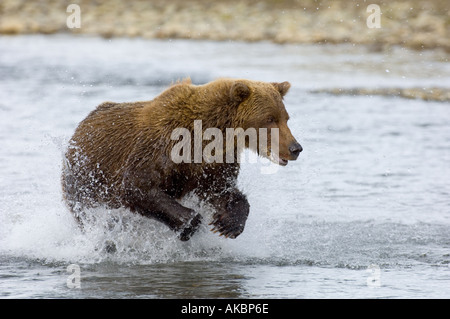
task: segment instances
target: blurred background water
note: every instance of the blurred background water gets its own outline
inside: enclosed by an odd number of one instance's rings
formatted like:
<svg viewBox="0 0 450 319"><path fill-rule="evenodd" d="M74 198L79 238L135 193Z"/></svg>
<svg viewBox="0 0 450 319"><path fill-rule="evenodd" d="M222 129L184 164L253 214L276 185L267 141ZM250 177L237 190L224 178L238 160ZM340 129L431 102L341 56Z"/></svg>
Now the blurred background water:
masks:
<svg viewBox="0 0 450 319"><path fill-rule="evenodd" d="M448 103L379 95L336 95L319 92L328 88L450 87L450 68L445 53L438 51L418 51L397 47L387 52L370 52L363 46L347 44L328 46L324 45L223 42L195 40L159 40L60 35L0 36L0 297L5 298L168 298L176 297L215 298L448 298L450 294L450 111ZM82 234L62 201L60 170L65 145L77 125L95 106L104 101L127 101L150 100L174 81L188 76L198 85L220 77L237 77L268 81L291 81L292 87L285 99L292 131L305 149L297 160L271 174L261 174L262 163L243 163L239 184L248 196L251 212L244 233L234 241L220 238L205 226L188 242L181 242L165 226L123 210L97 209L98 221ZM71 264L79 265L81 272L81 289L68 289L66 267ZM183 202L210 217L211 212L194 198L187 198ZM104 248L106 241L115 241L117 252L109 255ZM110 215L117 216L117 223L107 232L107 222Z"/></svg>

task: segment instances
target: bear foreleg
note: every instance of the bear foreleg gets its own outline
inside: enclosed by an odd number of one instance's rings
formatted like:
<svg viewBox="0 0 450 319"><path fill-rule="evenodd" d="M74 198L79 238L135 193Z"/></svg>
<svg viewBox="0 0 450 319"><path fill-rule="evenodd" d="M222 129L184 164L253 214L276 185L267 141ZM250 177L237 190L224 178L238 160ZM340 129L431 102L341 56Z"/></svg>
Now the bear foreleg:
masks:
<svg viewBox="0 0 450 319"><path fill-rule="evenodd" d="M152 190L143 197L140 192L127 192L126 199L127 205L131 210L139 213L146 217L153 218L167 225L171 229L176 232L179 232L179 239L186 242L198 229L201 223L202 217L192 209L185 207L177 202L174 198L159 190Z"/></svg>

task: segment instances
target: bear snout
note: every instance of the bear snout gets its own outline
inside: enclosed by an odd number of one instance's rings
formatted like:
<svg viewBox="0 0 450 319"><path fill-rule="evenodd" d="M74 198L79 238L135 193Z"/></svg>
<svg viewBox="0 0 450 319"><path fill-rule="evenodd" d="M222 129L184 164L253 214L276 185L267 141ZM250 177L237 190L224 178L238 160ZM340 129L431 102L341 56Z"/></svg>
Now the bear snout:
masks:
<svg viewBox="0 0 450 319"><path fill-rule="evenodd" d="M303 149L301 145L296 141L294 141L289 147L290 156L290 160L296 160L298 157L300 153Z"/></svg>

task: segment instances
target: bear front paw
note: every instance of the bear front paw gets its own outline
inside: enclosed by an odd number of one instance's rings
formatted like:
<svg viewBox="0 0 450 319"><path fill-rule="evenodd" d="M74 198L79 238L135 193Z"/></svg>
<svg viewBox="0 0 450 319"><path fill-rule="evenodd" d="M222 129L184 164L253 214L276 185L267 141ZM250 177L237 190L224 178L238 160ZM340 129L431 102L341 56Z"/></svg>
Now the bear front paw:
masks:
<svg viewBox="0 0 450 319"><path fill-rule="evenodd" d="M214 216L214 220L209 224L214 226L211 230L214 232L220 232L220 235L225 237L234 239L238 236L243 232L248 215L250 206L245 196L239 192L231 193L227 200L227 201L222 209L218 208L217 212Z"/></svg>
<svg viewBox="0 0 450 319"><path fill-rule="evenodd" d="M244 229L245 222L240 222L233 218L229 218L231 216L223 215L215 218L209 225L215 225L211 230L215 233L219 232L221 236L234 239L242 233Z"/></svg>
<svg viewBox="0 0 450 319"><path fill-rule="evenodd" d="M182 241L188 241L191 237L198 229L201 223L202 218L200 214L197 214L197 215L193 217L186 227L182 230L179 236L179 239Z"/></svg>

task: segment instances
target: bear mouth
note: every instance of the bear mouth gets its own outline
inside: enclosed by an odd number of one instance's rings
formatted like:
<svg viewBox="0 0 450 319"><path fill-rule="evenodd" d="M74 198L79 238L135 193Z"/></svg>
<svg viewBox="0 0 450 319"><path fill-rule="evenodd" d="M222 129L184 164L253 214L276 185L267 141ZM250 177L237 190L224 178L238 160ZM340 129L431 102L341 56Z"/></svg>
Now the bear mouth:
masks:
<svg viewBox="0 0 450 319"><path fill-rule="evenodd" d="M269 158L272 162L281 166L286 166L288 164L288 160L282 158L276 154L272 153L271 153Z"/></svg>

